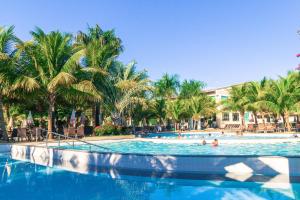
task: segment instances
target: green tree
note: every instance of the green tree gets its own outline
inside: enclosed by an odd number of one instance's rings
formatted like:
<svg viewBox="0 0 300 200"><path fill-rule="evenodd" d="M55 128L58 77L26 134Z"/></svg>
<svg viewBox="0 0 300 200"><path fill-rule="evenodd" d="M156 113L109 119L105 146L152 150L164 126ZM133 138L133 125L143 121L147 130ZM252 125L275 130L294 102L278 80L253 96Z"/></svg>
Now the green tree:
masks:
<svg viewBox="0 0 300 200"><path fill-rule="evenodd" d="M9 96L11 95L12 89L11 85L12 85L13 78L15 77L16 73L13 66L15 64L14 51L14 43L18 40L14 34L14 28L15 27L12 26L8 27L0 27L0 128L3 134L4 139L7 141L8 137L6 129L6 124L4 119L3 108L3 100Z"/></svg>
<svg viewBox="0 0 300 200"><path fill-rule="evenodd" d="M195 121L199 121L198 124L199 128L200 126L200 121L201 117L210 116L216 112L216 105L215 100L210 97L206 95L201 95L197 96L193 96L189 99L185 101L187 102L186 104L190 113L192 117L193 123L193 129L197 128L194 126L196 125Z"/></svg>
<svg viewBox="0 0 300 200"><path fill-rule="evenodd" d="M124 65L120 63L116 63L110 71L110 76L106 79L105 90L108 94L103 98L107 108L109 108L111 116L117 124L122 124L122 122L125 114L128 114L130 118L135 107L136 106L140 106L147 107L147 92L151 91L152 87L148 78L146 71L136 71L136 62L131 62L130 64Z"/></svg>
<svg viewBox="0 0 300 200"><path fill-rule="evenodd" d="M185 110L185 106L183 101L178 99L174 100L169 100L167 103L167 116L173 120L174 122L175 132L178 128L178 123L179 125L181 118L182 120L182 115L184 114Z"/></svg>
<svg viewBox="0 0 300 200"><path fill-rule="evenodd" d="M241 126L242 130L245 130L245 118L244 120L245 113L247 110L247 109L249 102L247 98L247 84L242 84L244 85L233 86L230 91L229 94L229 98L223 101L222 102L223 106L223 110L235 111L240 113L241 117Z"/></svg>
<svg viewBox="0 0 300 200"><path fill-rule="evenodd" d="M22 42L18 44L18 54L20 58L20 62L22 77L18 78L14 85L16 87L20 87L30 92L35 92L38 97L46 100L48 104L48 129L49 137L52 138L53 124L53 114L55 110L55 105L58 98L63 98L68 99L84 97L88 99L100 99L100 95L95 88L93 84L90 80L84 79L87 70L79 66L80 59L83 55L83 51L74 51L72 44L72 35L63 33L57 31L53 31L47 34L41 28L36 28L36 30L31 32L33 39L27 42Z"/></svg>
<svg viewBox="0 0 300 200"><path fill-rule="evenodd" d="M296 109L297 103L299 103L300 95L300 91L299 76L298 72L293 72L295 73L289 73L287 77L281 77L280 76L278 80L271 80L269 85L267 89L263 100L262 99L259 103L265 107L270 111L282 117L285 127L289 132L291 130L291 126L289 122L289 117L290 113Z"/></svg>
<svg viewBox="0 0 300 200"><path fill-rule="evenodd" d="M179 78L178 75L174 75L164 74L162 78L156 82L154 83L155 89L155 93L157 97L169 99L173 98L177 96L178 90L180 86Z"/></svg>
<svg viewBox="0 0 300 200"><path fill-rule="evenodd" d="M180 86L180 89L179 98L184 99L188 99L194 96L198 96L202 94L202 90L205 86L205 83L201 82L202 81L190 80L184 80Z"/></svg>
<svg viewBox="0 0 300 200"><path fill-rule="evenodd" d="M264 109L261 104L258 103L264 98L265 91L268 84L268 79L265 78L258 82L254 81L252 82L246 83L245 88L246 86L246 94L245 98L247 99L246 101L248 102L247 107L247 111L251 111L253 113L255 120L255 124L258 124L257 120L257 116L258 112L260 112L264 110Z"/></svg>
<svg viewBox="0 0 300 200"><path fill-rule="evenodd" d="M105 83L105 79L108 74L108 70L111 66L116 57L122 52L123 48L121 44L121 40L116 36L113 30L105 31L102 30L98 24L94 27L88 27L87 33L79 31L76 37L75 49L84 51L84 58L81 63L83 66L88 67L86 69L93 72L91 77L89 78L94 84L98 90L105 96L107 87L103 86ZM94 125L99 125L100 104L100 103L104 103L100 101L99 103L95 103L93 107Z"/></svg>

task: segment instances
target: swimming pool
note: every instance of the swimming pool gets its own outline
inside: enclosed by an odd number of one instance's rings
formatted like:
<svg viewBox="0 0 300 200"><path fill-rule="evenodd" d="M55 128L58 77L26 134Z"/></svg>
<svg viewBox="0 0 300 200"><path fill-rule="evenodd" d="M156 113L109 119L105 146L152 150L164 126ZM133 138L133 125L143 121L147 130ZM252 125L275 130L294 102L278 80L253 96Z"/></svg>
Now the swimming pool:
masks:
<svg viewBox="0 0 300 200"><path fill-rule="evenodd" d="M269 181L277 177L269 177L263 181L243 182L227 180L217 180L201 179L197 180L161 178L140 176L120 175L116 170L110 170L107 172L91 172L87 174L82 174L63 170L57 167L46 167L34 164L24 161L14 160L10 158L9 154L0 154L0 199L10 200L19 199L29 199L33 200L38 199L48 200L57 199L62 199L75 200L79 199L90 200L103 199L107 200L128 199L136 200L169 199L191 199L222 199L229 200L233 199L246 200L280 199L284 200L293 199L299 199L300 183L288 183L278 182L272 185Z"/></svg>
<svg viewBox="0 0 300 200"><path fill-rule="evenodd" d="M169 132L171 133L152 133L148 134L145 138L150 138L171 139L187 139L191 140L198 139L209 139L216 138L222 140L247 140L268 139L283 139L294 138L294 134L273 133L246 133L241 136L242 135L238 135L235 133L230 133L212 132L187 133L181 133L179 136L179 133Z"/></svg>
<svg viewBox="0 0 300 200"><path fill-rule="evenodd" d="M217 147L213 147L209 144L205 145L201 145L199 141L195 143L189 143L171 142L172 143L161 141L163 142L155 141L134 141L129 141L107 142L102 142L96 143L104 147L109 148L109 150L96 147L92 146L91 150L89 145L75 145L74 147L70 145L63 146L60 148L82 150L104 152L128 153L149 154L188 155L261 155L284 156L300 156L300 142L293 141L289 142L260 143L234 143L230 144L222 143Z"/></svg>

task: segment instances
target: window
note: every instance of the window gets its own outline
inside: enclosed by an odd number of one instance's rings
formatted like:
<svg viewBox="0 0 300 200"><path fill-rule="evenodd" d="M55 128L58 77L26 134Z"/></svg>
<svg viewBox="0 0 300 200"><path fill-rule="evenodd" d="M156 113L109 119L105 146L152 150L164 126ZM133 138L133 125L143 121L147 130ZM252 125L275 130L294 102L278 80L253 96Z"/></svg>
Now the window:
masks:
<svg viewBox="0 0 300 200"><path fill-rule="evenodd" d="M233 121L239 121L239 113L232 113L232 117Z"/></svg>
<svg viewBox="0 0 300 200"><path fill-rule="evenodd" d="M225 100L228 99L228 96L221 96L221 100Z"/></svg>
<svg viewBox="0 0 300 200"><path fill-rule="evenodd" d="M223 113L222 116L222 121L229 121L229 113Z"/></svg>

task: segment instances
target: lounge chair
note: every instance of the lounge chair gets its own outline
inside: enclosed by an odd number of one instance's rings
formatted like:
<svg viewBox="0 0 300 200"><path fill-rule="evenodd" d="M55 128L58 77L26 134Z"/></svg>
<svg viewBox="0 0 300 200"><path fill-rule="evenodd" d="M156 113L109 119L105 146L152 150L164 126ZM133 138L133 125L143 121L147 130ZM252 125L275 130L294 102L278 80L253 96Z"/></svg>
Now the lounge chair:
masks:
<svg viewBox="0 0 300 200"><path fill-rule="evenodd" d="M297 124L296 125L296 132L300 132L300 123L299 123Z"/></svg>
<svg viewBox="0 0 300 200"><path fill-rule="evenodd" d="M42 129L39 127L34 127L32 130L32 138L33 136L35 140L41 140L42 136Z"/></svg>
<svg viewBox="0 0 300 200"><path fill-rule="evenodd" d="M255 132L256 131L256 127L255 124L248 124L247 131L250 132Z"/></svg>
<svg viewBox="0 0 300 200"><path fill-rule="evenodd" d="M275 126L272 124L266 124L265 129L266 132L275 132L276 126Z"/></svg>
<svg viewBox="0 0 300 200"><path fill-rule="evenodd" d="M18 128L17 130L17 134L18 140L18 142L20 138L21 140L22 142L23 140L23 138L28 139L27 134L27 129L25 128Z"/></svg>
<svg viewBox="0 0 300 200"><path fill-rule="evenodd" d="M68 128L64 127L63 130L65 136L68 137L69 136L69 132Z"/></svg>
<svg viewBox="0 0 300 200"><path fill-rule="evenodd" d="M73 127L69 127L68 130L68 136L71 137L76 137L76 129Z"/></svg>
<svg viewBox="0 0 300 200"><path fill-rule="evenodd" d="M84 126L81 126L77 128L77 131L76 136L80 138L84 137Z"/></svg>
<svg viewBox="0 0 300 200"><path fill-rule="evenodd" d="M264 124L260 123L259 125L258 123L258 126L256 130L256 132L260 132L264 133L266 130L266 128Z"/></svg>
<svg viewBox="0 0 300 200"><path fill-rule="evenodd" d="M281 124L277 124L276 127L276 131L279 132L285 132L285 128L283 123L279 123Z"/></svg>

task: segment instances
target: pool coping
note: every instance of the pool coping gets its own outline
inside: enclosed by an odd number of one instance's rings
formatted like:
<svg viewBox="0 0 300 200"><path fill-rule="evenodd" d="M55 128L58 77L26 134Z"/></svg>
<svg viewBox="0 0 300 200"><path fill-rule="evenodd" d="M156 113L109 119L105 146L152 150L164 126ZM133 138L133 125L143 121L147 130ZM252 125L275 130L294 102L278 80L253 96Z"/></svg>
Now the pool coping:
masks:
<svg viewBox="0 0 300 200"><path fill-rule="evenodd" d="M242 155L183 155L158 155L148 154L126 153L119 153L77 150L69 149L49 148L41 146L15 145L11 145L11 153L16 159L25 160L29 160L34 163L52 167L55 163L61 165L71 171L78 171L84 173L88 173L91 169L94 170L100 167L100 169L104 168L142 171L143 170L153 172L170 172L176 174L226 174L230 173L242 175L248 174L272 176L279 175L287 175L290 177L296 177L300 176L300 156L272 156L252 155L248 156Z"/></svg>
<svg viewBox="0 0 300 200"><path fill-rule="evenodd" d="M197 155L196 154L192 155L180 154L161 154L141 153L134 153L118 152L114 151L110 152L106 151L96 151L92 150L92 151L87 150L75 149L71 149L60 147L54 146L50 146L47 148L52 149L65 150L79 152L97 153L106 154L113 154L128 155L147 156L167 156L186 157L259 157L257 156L264 157L277 157L296 158L300 158L300 155L269 155L265 154L257 155L249 154L251 155L234 155L230 154L218 155L205 155L201 154ZM39 145L31 144L6 144L4 145L9 145L10 147L14 145L22 146L38 147L42 147L46 148L48 147ZM217 148L219 147L215 147L213 148ZM1 148L1 143L0 146ZM1 153L1 149L0 151Z"/></svg>

